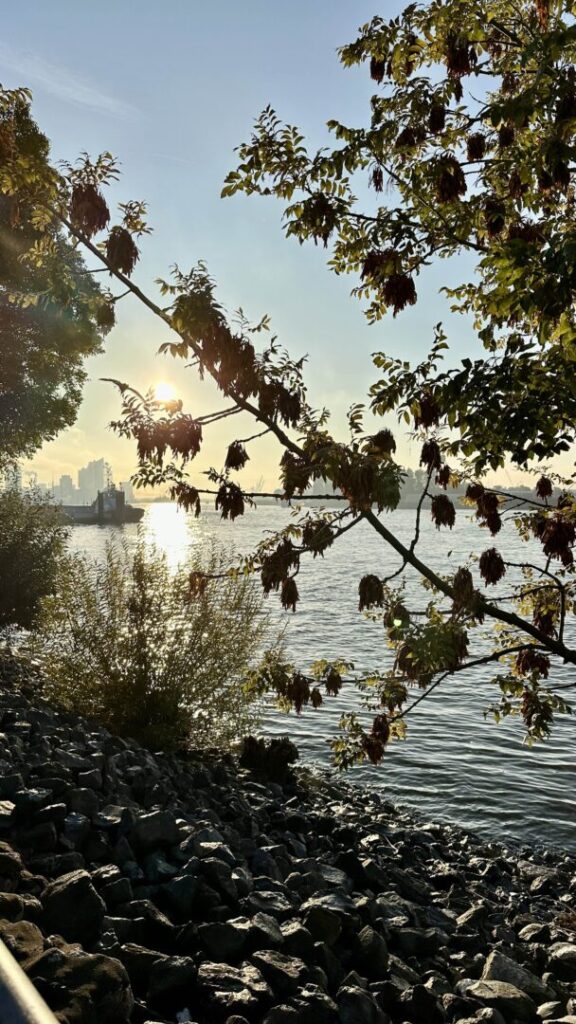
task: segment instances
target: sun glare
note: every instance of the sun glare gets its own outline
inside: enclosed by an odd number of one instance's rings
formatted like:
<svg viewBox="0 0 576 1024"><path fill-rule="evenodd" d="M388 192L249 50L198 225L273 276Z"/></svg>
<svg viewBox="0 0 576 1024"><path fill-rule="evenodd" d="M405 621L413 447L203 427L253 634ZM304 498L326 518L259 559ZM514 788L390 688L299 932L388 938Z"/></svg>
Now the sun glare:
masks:
<svg viewBox="0 0 576 1024"><path fill-rule="evenodd" d="M176 396L176 391L173 385L165 381L161 381L156 384L154 388L154 395L156 400L160 402L169 402L175 400Z"/></svg>

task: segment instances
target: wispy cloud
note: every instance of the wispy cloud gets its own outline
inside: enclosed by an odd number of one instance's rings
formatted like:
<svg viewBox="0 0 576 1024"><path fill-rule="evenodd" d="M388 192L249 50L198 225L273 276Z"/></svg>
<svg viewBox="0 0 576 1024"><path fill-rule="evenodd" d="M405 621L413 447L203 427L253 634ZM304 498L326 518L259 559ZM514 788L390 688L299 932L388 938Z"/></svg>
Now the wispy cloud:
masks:
<svg viewBox="0 0 576 1024"><path fill-rule="evenodd" d="M132 118L139 113L135 107L101 91L84 78L64 66L48 61L36 53L28 50L17 50L0 42L0 69L15 72L18 77L17 85L36 87L68 103L119 118Z"/></svg>

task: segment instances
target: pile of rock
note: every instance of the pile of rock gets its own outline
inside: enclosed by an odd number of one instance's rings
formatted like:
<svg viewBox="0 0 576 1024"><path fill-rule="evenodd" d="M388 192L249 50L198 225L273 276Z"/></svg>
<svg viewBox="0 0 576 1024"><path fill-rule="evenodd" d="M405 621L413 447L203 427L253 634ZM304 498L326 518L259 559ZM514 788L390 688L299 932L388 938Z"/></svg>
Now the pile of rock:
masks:
<svg viewBox="0 0 576 1024"><path fill-rule="evenodd" d="M10 689L0 690L0 935L63 1024L112 1024L177 1021L282 1024L446 1024L480 1021L490 1024L576 1021L576 858L565 855L512 851L449 827L421 822L373 792L303 774L279 784L249 773L227 755L157 755Z"/></svg>

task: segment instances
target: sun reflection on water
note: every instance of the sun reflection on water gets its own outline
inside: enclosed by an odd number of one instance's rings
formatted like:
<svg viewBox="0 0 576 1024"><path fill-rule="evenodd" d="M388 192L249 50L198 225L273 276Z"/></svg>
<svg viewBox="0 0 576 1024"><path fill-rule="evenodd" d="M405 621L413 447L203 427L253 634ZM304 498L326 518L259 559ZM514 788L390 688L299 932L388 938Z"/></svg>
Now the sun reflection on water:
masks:
<svg viewBox="0 0 576 1024"><path fill-rule="evenodd" d="M148 505L141 526L146 542L154 546L160 551L165 553L169 566L173 568L184 561L194 547L201 543L201 533L198 520L172 503L153 503Z"/></svg>

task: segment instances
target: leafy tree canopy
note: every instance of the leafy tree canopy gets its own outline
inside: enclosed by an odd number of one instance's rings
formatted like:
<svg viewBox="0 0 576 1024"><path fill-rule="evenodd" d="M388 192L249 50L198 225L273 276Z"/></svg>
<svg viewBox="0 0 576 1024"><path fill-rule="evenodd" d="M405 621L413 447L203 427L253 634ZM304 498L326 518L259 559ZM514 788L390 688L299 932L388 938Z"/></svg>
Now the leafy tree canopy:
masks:
<svg viewBox="0 0 576 1024"><path fill-rule="evenodd" d="M0 638L4 631L16 626L28 629L34 625L42 599L52 592L62 558L67 532L65 522L60 509L34 490L22 492L13 487L0 493L0 562L1 570L0 601Z"/></svg>
<svg viewBox="0 0 576 1024"><path fill-rule="evenodd" d="M238 570L259 573L264 592L278 592L285 609L298 608L298 570L304 557L322 557L343 533L367 523L399 557L398 571L383 579L377 564L358 583L359 611L381 622L387 646L369 678L359 679L370 719L345 716L335 750L340 765L367 758L378 763L391 736L403 734L407 714L448 677L481 664L497 664L495 716L520 714L530 740L547 736L555 711L569 711L563 691L576 685L561 669L576 664L570 633L575 607L576 505L567 480L556 477L542 464L574 444L576 421L572 376L576 338L574 307L574 135L576 128L575 25L571 3L540 0L436 0L410 6L395 20L374 19L340 55L345 65L363 64L376 85L366 126L350 127L333 120L334 148L309 153L299 132L265 109L223 190L275 196L284 203L287 233L325 246L333 270L356 275L355 290L373 321L417 303L418 276L432 259L472 255L476 276L449 292L455 309L472 317L484 354L458 363L457 343L449 341L457 364L443 366L449 343L440 325L435 327L429 356L415 367L379 352L374 358L378 376L368 398L376 416L396 412L420 442L424 484L409 544L396 535L384 513L397 507L403 473L395 458L396 441L388 426L374 432L365 427L363 403L351 406L347 440L333 435L327 413L309 407L301 361L288 357L274 337L265 344L268 318L253 326L240 314L230 318L218 303L213 282L203 265L160 282L162 306L131 281L138 257L137 238L147 230L143 203L124 204L120 223L108 230L109 213L103 189L116 168L107 154L93 162L86 158L50 187L51 223L62 226L176 334L162 349L213 377L227 402L210 416L194 418L177 402L159 402L119 381L123 408L115 429L138 442L139 483L169 483L176 501L199 514L204 493L211 495L224 518L235 519L256 496L245 494L234 475L249 459L249 441L268 432L280 443L280 471L285 497L295 502L314 480L325 480L341 493L341 507L298 512L281 533L267 537ZM257 692L274 691L284 708L318 708L354 677L351 666L331 661L328 653L308 671L268 660L250 682ZM479 529L476 554L443 575L431 569L421 542L421 517L429 513L438 529L459 529L455 505L448 493L454 482L467 485L467 503ZM211 469L208 488L192 477L193 461L212 422L250 412L260 426L249 438L232 437L221 467ZM532 497L522 500L486 485L485 474L509 460L540 473ZM523 561L513 564L497 538L503 524L531 544ZM419 573L426 590L421 606L408 606L402 575L409 567ZM191 582L192 595L204 584L197 575Z"/></svg>
<svg viewBox="0 0 576 1024"><path fill-rule="evenodd" d="M0 96L0 351L0 467L30 453L74 421L85 376L83 360L101 349L101 330L108 325L104 315L109 309L93 279L86 272L80 253L50 216L41 200L56 186L57 178L48 163L49 144L30 116L26 92L1 91Z"/></svg>

